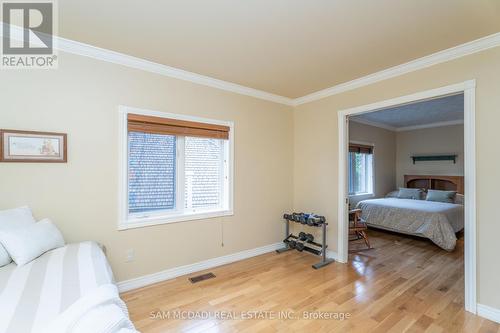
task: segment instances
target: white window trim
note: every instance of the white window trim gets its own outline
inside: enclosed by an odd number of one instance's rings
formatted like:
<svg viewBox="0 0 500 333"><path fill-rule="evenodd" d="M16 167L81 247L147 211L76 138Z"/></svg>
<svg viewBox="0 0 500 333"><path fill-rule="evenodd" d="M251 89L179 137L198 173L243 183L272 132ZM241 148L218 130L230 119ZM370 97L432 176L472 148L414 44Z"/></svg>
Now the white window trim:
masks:
<svg viewBox="0 0 500 333"><path fill-rule="evenodd" d="M348 195L349 198L354 198L358 200L361 200L375 197L375 152L376 148L374 143L361 141L350 140L349 143L354 144L364 145L371 146L373 147L372 156L372 173L371 182L372 180L371 188L371 192L367 193L349 194Z"/></svg>
<svg viewBox="0 0 500 333"><path fill-rule="evenodd" d="M234 215L233 209L234 197L234 123L231 121L223 121L192 116L175 114L149 110L135 108L126 106L119 106L119 144L118 173L119 177L118 200L118 230L123 230L150 226L171 223L228 216ZM225 196L222 201L225 207L207 210L201 210L197 212L170 212L166 214L161 212L148 214L144 217L130 216L128 212L128 138L127 117L128 113L143 115L160 117L227 126L230 128L228 144L228 149L224 150L226 154L224 160L227 164L224 175L224 182L225 190L223 195L229 195L227 202Z"/></svg>

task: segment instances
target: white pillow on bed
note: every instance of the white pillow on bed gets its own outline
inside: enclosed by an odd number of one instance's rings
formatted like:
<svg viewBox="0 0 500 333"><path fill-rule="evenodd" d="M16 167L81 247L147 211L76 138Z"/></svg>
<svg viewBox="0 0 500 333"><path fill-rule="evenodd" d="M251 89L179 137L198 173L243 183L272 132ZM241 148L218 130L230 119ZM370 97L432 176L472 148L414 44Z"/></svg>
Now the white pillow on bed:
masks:
<svg viewBox="0 0 500 333"><path fill-rule="evenodd" d="M402 199L406 199L421 200L423 191L421 189L415 188L401 188L399 189L398 198Z"/></svg>
<svg viewBox="0 0 500 333"><path fill-rule="evenodd" d="M48 219L45 219L41 221L27 226L23 228L18 228L8 231L0 231L0 241L14 261L19 266L24 265L48 251L57 248L64 246L65 242L62 235L55 225Z"/></svg>
<svg viewBox="0 0 500 333"><path fill-rule="evenodd" d="M35 223L36 222L29 207L26 206L18 208L0 211L0 232L3 232L25 227ZM10 256L0 241L0 267L9 264L12 260Z"/></svg>
<svg viewBox="0 0 500 333"><path fill-rule="evenodd" d="M392 191L385 195L387 196L384 197L389 198L398 198L399 192L399 190L394 190L396 191Z"/></svg>

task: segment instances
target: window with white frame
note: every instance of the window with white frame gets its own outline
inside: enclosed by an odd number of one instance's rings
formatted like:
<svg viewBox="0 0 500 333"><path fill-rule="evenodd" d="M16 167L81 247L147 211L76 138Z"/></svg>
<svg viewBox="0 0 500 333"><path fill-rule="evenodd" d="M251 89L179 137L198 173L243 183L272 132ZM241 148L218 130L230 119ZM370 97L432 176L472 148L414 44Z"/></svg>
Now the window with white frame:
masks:
<svg viewBox="0 0 500 333"><path fill-rule="evenodd" d="M356 195L366 195L373 194L373 146L354 144L349 144L348 167L348 175L349 195L353 196Z"/></svg>
<svg viewBox="0 0 500 333"><path fill-rule="evenodd" d="M122 108L123 139L123 173L122 216L119 228L126 228L227 215L232 214L231 175L232 124L228 122L213 121L169 114L149 113L131 113L128 108Z"/></svg>

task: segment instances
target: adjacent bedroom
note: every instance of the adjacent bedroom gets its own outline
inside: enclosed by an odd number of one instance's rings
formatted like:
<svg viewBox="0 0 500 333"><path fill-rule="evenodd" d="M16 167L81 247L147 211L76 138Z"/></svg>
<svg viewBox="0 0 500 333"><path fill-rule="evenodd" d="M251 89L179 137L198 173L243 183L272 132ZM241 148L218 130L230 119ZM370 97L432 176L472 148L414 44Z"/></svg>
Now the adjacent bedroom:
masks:
<svg viewBox="0 0 500 333"><path fill-rule="evenodd" d="M347 155L347 168L349 203L349 260L358 266L368 262L394 259L401 261L414 273L426 271L433 274L437 290L450 290L450 297L458 297L463 303L464 269L463 255L464 241L464 191L464 94L455 94L382 109L349 117L349 145ZM427 292L425 287L420 294Z"/></svg>
<svg viewBox="0 0 500 333"><path fill-rule="evenodd" d="M498 204L500 120L500 0L371 0L135 1L111 0L0 0L0 333L360 333L456 333L500 333L499 245L500 222L495 212Z"/></svg>

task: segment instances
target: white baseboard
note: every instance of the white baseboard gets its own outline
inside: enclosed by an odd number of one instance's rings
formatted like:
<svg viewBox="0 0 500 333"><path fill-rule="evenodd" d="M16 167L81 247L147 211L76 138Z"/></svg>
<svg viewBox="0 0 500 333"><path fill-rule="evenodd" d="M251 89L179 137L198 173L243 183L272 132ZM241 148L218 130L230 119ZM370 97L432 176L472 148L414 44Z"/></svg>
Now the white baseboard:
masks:
<svg viewBox="0 0 500 333"><path fill-rule="evenodd" d="M500 323L500 309L498 309L488 306L481 304L477 304L477 315L498 323Z"/></svg>
<svg viewBox="0 0 500 333"><path fill-rule="evenodd" d="M336 259L334 260L338 261L338 253L332 250L327 250L327 257L331 259Z"/></svg>
<svg viewBox="0 0 500 333"><path fill-rule="evenodd" d="M117 283L120 292L124 292L178 277L184 275L208 269L230 263L238 261L271 252L283 247L283 243L279 242L261 247L243 251L215 258L210 259L196 263L169 269L151 274L128 280L122 281Z"/></svg>
<svg viewBox="0 0 500 333"><path fill-rule="evenodd" d="M253 249L243 251L232 254L206 260L201 262L173 268L151 274L128 280L122 281L117 283L120 292L124 292L139 288L185 275L238 261L274 251L284 246L282 242L276 243ZM336 252L329 250L327 252L328 258L332 258L336 260L338 256Z"/></svg>

